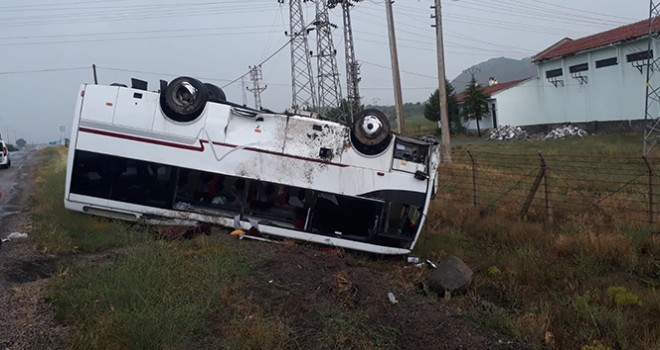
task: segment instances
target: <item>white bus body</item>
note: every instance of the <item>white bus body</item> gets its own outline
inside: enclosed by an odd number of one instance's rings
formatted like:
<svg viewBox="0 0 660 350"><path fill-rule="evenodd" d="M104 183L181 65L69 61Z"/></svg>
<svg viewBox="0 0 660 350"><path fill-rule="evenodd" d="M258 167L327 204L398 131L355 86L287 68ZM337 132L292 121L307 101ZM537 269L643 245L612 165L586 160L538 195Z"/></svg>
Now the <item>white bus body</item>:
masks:
<svg viewBox="0 0 660 350"><path fill-rule="evenodd" d="M437 181L436 176L439 159L438 142L389 135L374 152L361 152L352 128L335 122L302 116L298 113L279 114L253 110L224 101L224 96L211 103L210 95L190 118L180 118L167 106L182 107L170 99L182 98L185 103L191 102L187 92L201 94L200 90L186 84L160 83L168 94L121 86L82 85L80 89L73 122L67 168L65 200L65 208L96 215L157 224L190 225L202 222L235 227L238 220L243 228L250 227L249 219L257 220L262 234L382 254L406 254L412 250L420 234ZM379 128L377 117L367 116L361 119L369 138L373 120Z"/></svg>

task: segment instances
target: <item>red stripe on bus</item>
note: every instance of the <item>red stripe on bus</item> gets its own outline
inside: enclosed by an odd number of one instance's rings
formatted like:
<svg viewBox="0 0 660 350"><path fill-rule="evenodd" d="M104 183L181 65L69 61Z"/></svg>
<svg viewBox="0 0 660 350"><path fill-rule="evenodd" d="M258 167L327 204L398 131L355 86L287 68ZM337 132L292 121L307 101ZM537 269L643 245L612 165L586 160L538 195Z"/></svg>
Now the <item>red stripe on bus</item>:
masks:
<svg viewBox="0 0 660 350"><path fill-rule="evenodd" d="M201 142L199 147L195 146L183 145L175 143L168 142L151 139L129 135L116 133L82 127L78 131L84 132L106 136L130 140L135 141L155 144L164 146L184 149L188 150L192 150L201 152L204 151L204 146Z"/></svg>
<svg viewBox="0 0 660 350"><path fill-rule="evenodd" d="M79 131L84 132L106 136L153 144L170 147L202 152L205 150L204 143L211 143L206 140L200 140L200 147L195 146L183 145L175 143L162 141L140 137L129 135L110 132L101 130L91 129L80 126ZM285 157L295 159L330 165L341 167L348 167L348 165L330 162L327 162L315 159L292 155L271 151L250 147L245 147L244 150L261 153ZM217 142L212 142L213 145L217 145L234 148L239 147L236 145Z"/></svg>

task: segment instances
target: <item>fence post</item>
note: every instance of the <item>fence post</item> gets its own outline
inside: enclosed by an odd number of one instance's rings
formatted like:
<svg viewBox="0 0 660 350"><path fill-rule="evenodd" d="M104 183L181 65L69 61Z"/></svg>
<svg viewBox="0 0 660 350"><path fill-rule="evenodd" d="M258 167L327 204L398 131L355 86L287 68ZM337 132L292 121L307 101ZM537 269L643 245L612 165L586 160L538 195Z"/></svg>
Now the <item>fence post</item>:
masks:
<svg viewBox="0 0 660 350"><path fill-rule="evenodd" d="M553 224L553 216L551 203L550 198L549 182L548 177L549 179L550 168L544 158L541 150L538 153L541 160L541 167L544 179L545 203L546 219L548 224Z"/></svg>
<svg viewBox="0 0 660 350"><path fill-rule="evenodd" d="M649 159L645 156L642 156L645 162L648 169L649 175L649 187L648 192L649 198L648 209L648 213L649 217L648 218L652 233L655 233L654 222L654 202L653 185L654 171Z"/></svg>
<svg viewBox="0 0 660 350"><path fill-rule="evenodd" d="M478 206L478 198L477 177L477 170L476 161L470 151L468 150L467 152L471 160L472 168L473 191L473 203L475 210Z"/></svg>
<svg viewBox="0 0 660 350"><path fill-rule="evenodd" d="M545 173L545 165L542 155L541 157L541 167L539 172L527 196L522 208L521 213L521 218L525 218L533 200L535 195L538 190L540 184L544 177ZM538 153L541 154L541 152Z"/></svg>

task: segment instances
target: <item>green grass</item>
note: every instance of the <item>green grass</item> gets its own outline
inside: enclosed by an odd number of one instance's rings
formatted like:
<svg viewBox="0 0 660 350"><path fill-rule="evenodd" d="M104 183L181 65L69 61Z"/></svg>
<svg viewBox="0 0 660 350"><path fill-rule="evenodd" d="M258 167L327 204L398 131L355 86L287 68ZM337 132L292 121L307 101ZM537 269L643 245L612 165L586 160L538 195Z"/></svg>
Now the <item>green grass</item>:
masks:
<svg viewBox="0 0 660 350"><path fill-rule="evenodd" d="M319 321L322 327L314 337L314 343L318 345L317 349L392 349L396 347L396 341L399 331L393 328L385 325L379 324L376 320L372 320L364 314L358 311L354 311L350 312L339 307L332 307L322 310L318 313Z"/></svg>
<svg viewBox="0 0 660 350"><path fill-rule="evenodd" d="M52 252L92 252L125 246L145 239L146 235L142 232L138 232L127 223L102 219L64 209L64 196L65 170L66 165L65 156L66 148L54 147L43 150L48 160L45 166L40 169L36 181L38 187L37 191L30 199L30 210L35 221L34 238L41 247Z"/></svg>
<svg viewBox="0 0 660 350"><path fill-rule="evenodd" d="M208 335L206 319L223 306L223 302L232 291L233 281L247 270L247 263L238 256L238 250L229 251L219 244L201 238L193 241L181 242L154 242L144 243L112 262L92 267L85 265L78 266L66 272L72 276L60 280L53 285L49 298L59 311L59 318L76 329L73 347L81 349L104 349L108 348L131 349L185 349L194 339Z"/></svg>
<svg viewBox="0 0 660 350"><path fill-rule="evenodd" d="M651 233L646 214L648 179L641 155L641 134L603 134L580 139L540 141L485 142L480 139L465 140L454 149L454 164L442 167L440 174L441 192L432 205L426 230L417 248L422 255L443 257L452 253L465 260L475 271L475 281L469 297L451 301L454 305L476 321L542 348L545 344L560 350L600 345L604 348L655 349L660 342L660 299L656 290L660 276L660 236ZM522 200L529 192L531 183L539 168L538 151L542 151L551 167L555 224L546 224L543 209L543 188L537 193L527 219L520 219ZM479 179L479 209L472 206L471 164L466 153L468 148L476 159L483 178ZM518 181L532 169L530 180ZM543 338L552 333L552 341L546 344ZM627 184L636 174L643 174L638 180ZM487 210L483 210L487 203L495 203ZM502 196L510 187L515 189ZM571 186L569 191L558 189ZM601 207L593 209L592 202ZM650 155L655 161L657 154Z"/></svg>
<svg viewBox="0 0 660 350"><path fill-rule="evenodd" d="M437 123L428 120L422 116L412 117L406 118L405 125L406 130L405 130L404 134L410 136L424 136L433 135L438 133ZM398 129L398 123L394 120L391 125L392 130L397 131Z"/></svg>

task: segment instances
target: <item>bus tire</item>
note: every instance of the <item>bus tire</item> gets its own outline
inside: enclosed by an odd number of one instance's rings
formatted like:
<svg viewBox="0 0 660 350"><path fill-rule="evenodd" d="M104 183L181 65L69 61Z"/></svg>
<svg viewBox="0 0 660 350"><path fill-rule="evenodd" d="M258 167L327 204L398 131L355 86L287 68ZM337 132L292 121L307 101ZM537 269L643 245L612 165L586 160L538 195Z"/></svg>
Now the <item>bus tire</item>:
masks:
<svg viewBox="0 0 660 350"><path fill-rule="evenodd" d="M227 101L226 100L226 96L223 90L219 87L215 85L208 83L204 83L208 93L208 101L218 103Z"/></svg>
<svg viewBox="0 0 660 350"><path fill-rule="evenodd" d="M353 124L351 132L351 139L356 149L361 153L368 155L375 155L383 152L389 145L392 139L392 134L390 125L388 120L384 113L376 109L365 109L359 113Z"/></svg>
<svg viewBox="0 0 660 350"><path fill-rule="evenodd" d="M161 92L160 100L162 109L167 117L177 122L189 122L193 121L200 116L204 109L208 100L208 92L206 86L198 80L188 77L178 77L168 84L165 90Z"/></svg>

